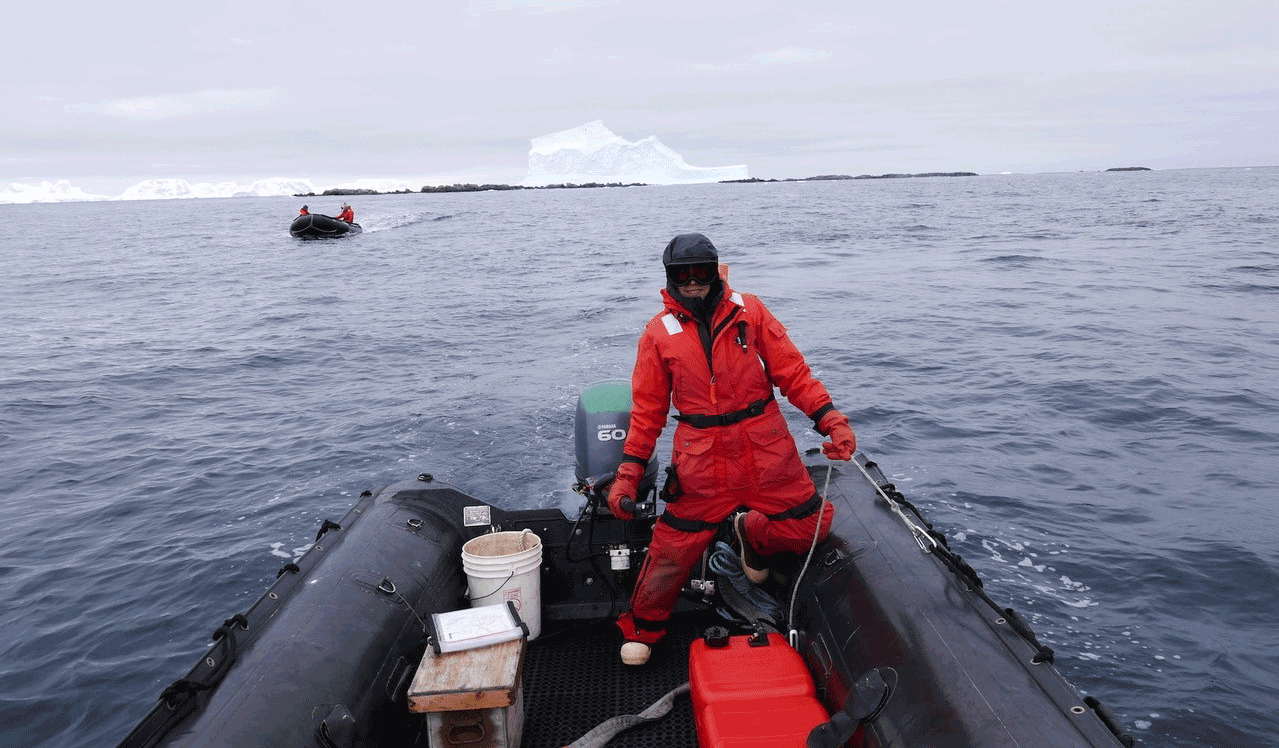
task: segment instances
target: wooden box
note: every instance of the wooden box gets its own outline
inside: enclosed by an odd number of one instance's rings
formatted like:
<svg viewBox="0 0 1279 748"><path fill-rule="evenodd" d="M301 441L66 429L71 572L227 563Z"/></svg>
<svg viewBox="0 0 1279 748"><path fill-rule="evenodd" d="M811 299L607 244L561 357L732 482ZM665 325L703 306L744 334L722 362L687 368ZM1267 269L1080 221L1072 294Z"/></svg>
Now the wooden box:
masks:
<svg viewBox="0 0 1279 748"><path fill-rule="evenodd" d="M522 737L523 709L521 680L525 646L525 638L457 652L437 654L430 647L426 650L408 693L409 711L426 713L431 748L518 748Z"/></svg>

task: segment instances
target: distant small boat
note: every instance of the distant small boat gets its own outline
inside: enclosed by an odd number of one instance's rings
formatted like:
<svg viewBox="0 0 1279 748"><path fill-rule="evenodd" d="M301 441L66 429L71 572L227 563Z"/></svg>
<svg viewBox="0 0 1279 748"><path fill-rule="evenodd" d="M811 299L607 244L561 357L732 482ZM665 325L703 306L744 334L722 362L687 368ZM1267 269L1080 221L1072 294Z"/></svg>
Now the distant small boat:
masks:
<svg viewBox="0 0 1279 748"><path fill-rule="evenodd" d="M362 227L357 223L351 223L329 216L318 214L304 214L295 218L291 224L289 231L292 236L305 239L331 238L362 233Z"/></svg>

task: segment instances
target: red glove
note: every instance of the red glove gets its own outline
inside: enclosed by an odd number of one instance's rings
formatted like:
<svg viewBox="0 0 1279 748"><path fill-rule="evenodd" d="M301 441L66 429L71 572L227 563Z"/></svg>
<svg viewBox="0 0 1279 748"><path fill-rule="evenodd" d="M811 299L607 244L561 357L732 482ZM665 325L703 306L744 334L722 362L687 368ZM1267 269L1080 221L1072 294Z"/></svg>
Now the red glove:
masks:
<svg viewBox="0 0 1279 748"><path fill-rule="evenodd" d="M849 424L848 418L838 410L831 410L822 417L817 425L819 432L829 437L830 441L823 443L822 448L827 457L832 460L850 460L856 450L856 437Z"/></svg>
<svg viewBox="0 0 1279 748"><path fill-rule="evenodd" d="M623 499L635 500L639 481L645 469L637 462L623 461L616 470L616 475L609 490L607 499L609 507L613 514L622 520L629 520L634 518L633 512L622 509L621 503Z"/></svg>

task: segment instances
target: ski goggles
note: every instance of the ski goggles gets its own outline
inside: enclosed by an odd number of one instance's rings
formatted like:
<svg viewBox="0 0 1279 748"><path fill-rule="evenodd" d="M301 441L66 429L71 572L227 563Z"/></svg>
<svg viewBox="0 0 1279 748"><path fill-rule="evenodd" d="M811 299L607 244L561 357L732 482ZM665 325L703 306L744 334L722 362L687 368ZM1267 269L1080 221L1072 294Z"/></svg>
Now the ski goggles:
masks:
<svg viewBox="0 0 1279 748"><path fill-rule="evenodd" d="M667 267L668 278L677 286L683 286L695 283L699 285L709 285L716 276L718 271L717 265L713 263L677 265Z"/></svg>

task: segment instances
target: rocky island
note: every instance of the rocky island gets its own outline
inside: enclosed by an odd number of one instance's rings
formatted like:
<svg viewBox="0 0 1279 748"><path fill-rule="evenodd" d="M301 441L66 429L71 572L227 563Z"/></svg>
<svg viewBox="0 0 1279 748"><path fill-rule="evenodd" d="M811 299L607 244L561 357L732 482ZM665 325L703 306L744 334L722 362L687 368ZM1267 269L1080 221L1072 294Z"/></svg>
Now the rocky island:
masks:
<svg viewBox="0 0 1279 748"><path fill-rule="evenodd" d="M422 193L444 193L525 190L575 189L611 187L640 187L653 185L641 182L587 182L538 185L479 184L426 185L415 192ZM740 184L871 179L887 179L933 177L957 177L980 176L974 172L931 172L912 174L898 173L879 175L821 175L801 178L773 179L752 178L721 180L719 184ZM414 194L413 190L403 190L383 192L368 189L332 188L319 193L297 193L294 197L345 196L392 194Z"/></svg>
<svg viewBox="0 0 1279 748"><path fill-rule="evenodd" d="M752 183L812 181L827 181L873 179L888 179L938 177L965 177L980 176L974 172L928 172L926 173L893 173L878 175L865 174L856 176L846 175L821 175L802 178L790 178L782 180L753 178L733 180L725 180L720 183Z"/></svg>

